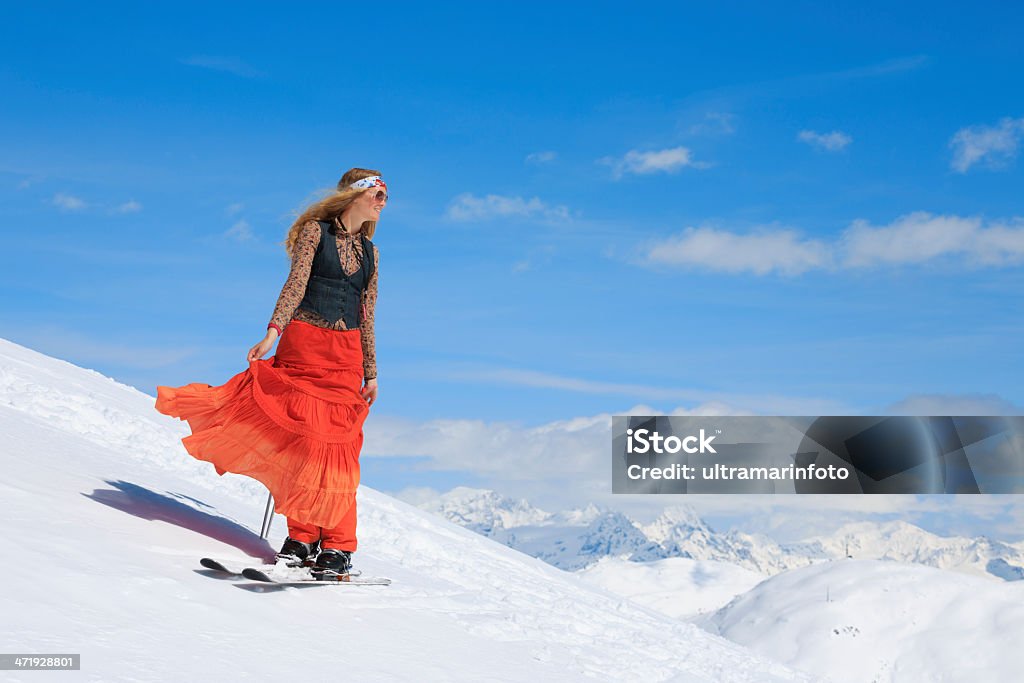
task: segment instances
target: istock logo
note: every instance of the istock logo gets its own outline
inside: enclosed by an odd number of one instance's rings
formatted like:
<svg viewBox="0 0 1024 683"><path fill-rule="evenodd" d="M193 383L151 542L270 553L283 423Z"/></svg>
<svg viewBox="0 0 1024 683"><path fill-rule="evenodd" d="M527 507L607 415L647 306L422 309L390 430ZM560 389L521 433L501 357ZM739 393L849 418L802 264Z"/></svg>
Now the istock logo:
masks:
<svg viewBox="0 0 1024 683"><path fill-rule="evenodd" d="M692 435L681 438L674 435L663 437L658 432L645 429L634 430L630 428L626 430L627 438L627 453L633 453L642 454L650 452L661 454L667 453L674 454L682 451L689 454L700 453L718 453L710 444L717 436L705 437L705 429L700 429L699 436Z"/></svg>

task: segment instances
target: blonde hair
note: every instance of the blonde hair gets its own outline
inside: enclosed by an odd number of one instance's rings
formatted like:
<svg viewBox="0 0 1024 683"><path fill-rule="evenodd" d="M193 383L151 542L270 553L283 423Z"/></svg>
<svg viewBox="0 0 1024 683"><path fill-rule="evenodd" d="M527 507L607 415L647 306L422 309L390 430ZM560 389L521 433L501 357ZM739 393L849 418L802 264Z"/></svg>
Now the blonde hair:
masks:
<svg viewBox="0 0 1024 683"><path fill-rule="evenodd" d="M287 233L284 245L290 259L293 254L293 250L304 225L311 221L332 221L342 213L365 189L354 189L350 187L352 183L367 177L381 175L380 171L368 169L354 168L346 172L338 182L336 189L330 191L326 196L307 207L295 221ZM376 221L367 221L362 224L361 231L368 239L372 239L375 232Z"/></svg>

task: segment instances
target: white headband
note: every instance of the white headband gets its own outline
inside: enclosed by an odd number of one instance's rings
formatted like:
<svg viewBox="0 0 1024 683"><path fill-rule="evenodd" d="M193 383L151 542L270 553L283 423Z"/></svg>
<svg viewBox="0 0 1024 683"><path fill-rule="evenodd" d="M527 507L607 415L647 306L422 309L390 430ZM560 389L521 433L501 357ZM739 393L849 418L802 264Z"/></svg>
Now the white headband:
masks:
<svg viewBox="0 0 1024 683"><path fill-rule="evenodd" d="M370 177L364 178L353 183L349 187L352 189L368 189L376 186L387 187L381 177L382 176L372 176Z"/></svg>

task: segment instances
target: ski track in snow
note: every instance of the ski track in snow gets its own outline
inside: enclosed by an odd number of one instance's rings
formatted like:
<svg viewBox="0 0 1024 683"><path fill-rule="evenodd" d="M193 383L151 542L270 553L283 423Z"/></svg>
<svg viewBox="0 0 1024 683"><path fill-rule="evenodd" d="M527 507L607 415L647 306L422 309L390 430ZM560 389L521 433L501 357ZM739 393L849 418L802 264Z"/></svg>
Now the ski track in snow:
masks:
<svg viewBox="0 0 1024 683"><path fill-rule="evenodd" d="M6 542L19 556L5 565L3 640L6 652L83 654L81 672L0 672L0 680L249 680L294 677L295 667L356 681L525 681L616 680L695 682L812 680L807 676L745 648L591 586L571 575L363 486L360 490L360 548L354 559L366 575L390 576L395 583L388 587L319 586L283 588L212 576L197 565L201 555L239 560L269 555L285 534L284 520L277 516L270 546L250 529L259 525L266 493L260 485L239 476L217 477L210 465L193 460L179 443L188 428L154 412L153 398L92 372L0 340L0 423L4 428L3 524Z"/></svg>

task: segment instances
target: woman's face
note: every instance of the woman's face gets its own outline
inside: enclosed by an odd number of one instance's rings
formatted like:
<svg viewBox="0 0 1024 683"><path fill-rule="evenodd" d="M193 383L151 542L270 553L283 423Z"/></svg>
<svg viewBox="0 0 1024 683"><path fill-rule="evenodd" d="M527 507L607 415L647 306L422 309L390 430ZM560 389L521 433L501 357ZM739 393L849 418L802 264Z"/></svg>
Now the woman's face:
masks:
<svg viewBox="0 0 1024 683"><path fill-rule="evenodd" d="M386 189L382 187L373 187L363 192L357 201L361 204L360 208L364 211L365 215L371 216L368 220L378 220L381 212L387 202L388 197Z"/></svg>

